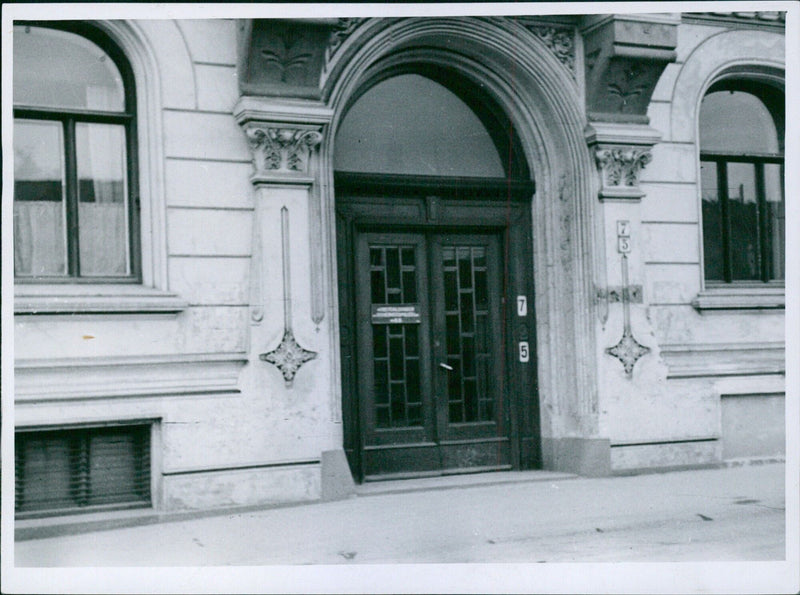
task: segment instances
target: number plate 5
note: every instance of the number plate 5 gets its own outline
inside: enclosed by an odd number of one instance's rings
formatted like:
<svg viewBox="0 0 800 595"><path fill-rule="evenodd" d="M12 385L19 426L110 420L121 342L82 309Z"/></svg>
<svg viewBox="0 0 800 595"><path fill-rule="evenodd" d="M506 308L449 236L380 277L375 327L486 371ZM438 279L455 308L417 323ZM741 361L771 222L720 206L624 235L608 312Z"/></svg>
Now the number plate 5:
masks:
<svg viewBox="0 0 800 595"><path fill-rule="evenodd" d="M529 362L530 356L529 347L529 343L526 341L519 341L519 360L521 363L525 363Z"/></svg>

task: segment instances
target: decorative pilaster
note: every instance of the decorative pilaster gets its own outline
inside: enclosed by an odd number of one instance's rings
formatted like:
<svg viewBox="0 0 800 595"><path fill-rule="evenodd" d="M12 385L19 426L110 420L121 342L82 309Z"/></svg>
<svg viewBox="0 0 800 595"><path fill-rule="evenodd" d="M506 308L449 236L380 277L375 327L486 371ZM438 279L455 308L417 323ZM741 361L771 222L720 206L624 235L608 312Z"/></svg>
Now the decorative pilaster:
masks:
<svg viewBox="0 0 800 595"><path fill-rule="evenodd" d="M284 205L281 209L281 230L282 252L284 327L284 333L281 341L276 348L268 352L260 354L260 359L273 364L281 371L287 386L291 387L296 373L303 364L315 358L317 353L304 349L296 340L292 329L290 267L289 216L287 209Z"/></svg>
<svg viewBox="0 0 800 595"><path fill-rule="evenodd" d="M320 195L318 152L324 137L324 130L330 119L330 111L316 102L281 102L254 97L242 97L234 109L234 116L242 128L252 153L253 172L250 178L256 189L251 266L251 285L250 298L253 346L260 360L273 364L281 371L287 386L291 386L297 372L304 363L316 357L316 353L303 347L308 331L308 324L292 317L293 303L290 270L294 269L307 285L311 297L297 296L296 303L303 315L309 315L318 332L325 310L325 286L323 282ZM281 341L265 353L262 341L268 341L269 329L256 330L274 318L274 313L265 309L275 278L275 220L279 214L283 278L283 293L284 327ZM308 225L299 224L301 234L293 245L288 241L290 215L308 218Z"/></svg>

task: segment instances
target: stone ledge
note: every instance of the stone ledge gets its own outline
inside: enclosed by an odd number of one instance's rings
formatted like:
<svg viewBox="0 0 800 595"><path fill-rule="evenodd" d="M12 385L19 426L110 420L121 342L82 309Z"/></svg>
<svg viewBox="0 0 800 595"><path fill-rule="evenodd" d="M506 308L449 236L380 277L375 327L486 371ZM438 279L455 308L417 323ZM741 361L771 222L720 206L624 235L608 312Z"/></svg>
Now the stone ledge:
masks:
<svg viewBox="0 0 800 595"><path fill-rule="evenodd" d="M785 373L785 347L783 342L766 342L762 343L679 344L661 344L661 355L669 369L668 378L684 378L726 376L747 376Z"/></svg>
<svg viewBox="0 0 800 595"><path fill-rule="evenodd" d="M176 314L188 308L188 303L176 294L161 290L133 284L20 284L14 286L14 315L101 314L123 313L128 314L143 313L154 314Z"/></svg>
<svg viewBox="0 0 800 595"><path fill-rule="evenodd" d="M220 393L239 394L238 379L240 370L247 360L244 353L230 353L130 356L87 358L64 358L48 360L19 360L15 362L15 403L24 404L129 397L158 396L179 396Z"/></svg>
<svg viewBox="0 0 800 595"><path fill-rule="evenodd" d="M706 310L746 310L769 309L785 309L785 290L783 286L777 287L764 284L764 286L740 287L731 286L707 288L699 293L692 302L692 306L701 311Z"/></svg>

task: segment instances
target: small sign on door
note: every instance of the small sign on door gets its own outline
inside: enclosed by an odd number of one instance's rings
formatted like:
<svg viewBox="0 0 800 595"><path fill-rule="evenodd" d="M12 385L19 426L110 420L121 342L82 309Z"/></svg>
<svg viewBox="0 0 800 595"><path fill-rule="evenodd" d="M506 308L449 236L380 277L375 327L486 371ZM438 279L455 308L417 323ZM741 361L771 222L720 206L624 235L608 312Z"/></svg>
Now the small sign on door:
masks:
<svg viewBox="0 0 800 595"><path fill-rule="evenodd" d="M523 317L527 315L527 297L524 295L517 295L517 313L519 317Z"/></svg>
<svg viewBox="0 0 800 595"><path fill-rule="evenodd" d="M421 319L419 304L407 304L405 305L372 305L372 311L371 320L373 324L419 324Z"/></svg>
<svg viewBox="0 0 800 595"><path fill-rule="evenodd" d="M528 363L530 358L529 345L528 341L519 341L519 361L522 363Z"/></svg>

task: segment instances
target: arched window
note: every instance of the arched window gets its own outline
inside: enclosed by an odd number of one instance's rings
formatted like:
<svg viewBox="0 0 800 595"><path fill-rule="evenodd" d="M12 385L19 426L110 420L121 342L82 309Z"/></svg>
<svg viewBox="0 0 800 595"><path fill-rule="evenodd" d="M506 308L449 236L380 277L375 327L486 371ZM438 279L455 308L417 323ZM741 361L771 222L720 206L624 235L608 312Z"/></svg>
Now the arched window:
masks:
<svg viewBox="0 0 800 595"><path fill-rule="evenodd" d="M337 133L336 142L335 169L339 171L410 175L429 175L503 178L506 174L497 149L489 133L474 111L458 96L440 83L415 73L397 75L380 82L361 95L346 115Z"/></svg>
<svg viewBox="0 0 800 595"><path fill-rule="evenodd" d="M784 213L784 95L774 86L754 80L726 79L713 84L702 100L699 119L702 199L704 267L706 283L766 282L784 279L785 220Z"/></svg>
<svg viewBox="0 0 800 595"><path fill-rule="evenodd" d="M13 103L14 107L14 264L16 281L124 282L141 280L137 191L135 93L131 68L122 53L103 32L83 23L14 25Z"/></svg>

